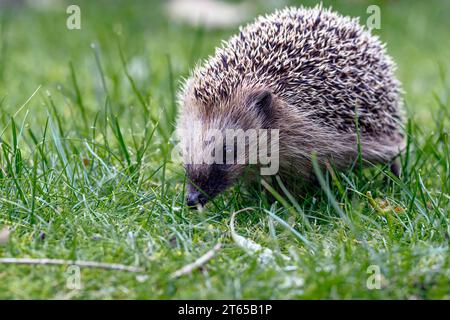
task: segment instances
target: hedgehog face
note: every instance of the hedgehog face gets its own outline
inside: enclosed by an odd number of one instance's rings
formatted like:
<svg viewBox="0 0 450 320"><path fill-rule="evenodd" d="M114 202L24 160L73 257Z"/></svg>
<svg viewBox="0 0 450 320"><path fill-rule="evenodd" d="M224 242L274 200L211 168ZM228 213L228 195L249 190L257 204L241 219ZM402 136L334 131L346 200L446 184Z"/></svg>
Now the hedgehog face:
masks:
<svg viewBox="0 0 450 320"><path fill-rule="evenodd" d="M208 129L205 135L202 130L199 139L194 139L190 141L191 145L192 158L185 161L185 168L188 182L187 193L187 204L192 207L198 204L202 206L208 201L234 184L246 166L245 158L246 154L238 149L236 141L227 142L226 133L229 129Z"/></svg>
<svg viewBox="0 0 450 320"><path fill-rule="evenodd" d="M183 159L188 181L187 192L187 204L192 207L199 204L203 206L208 201L234 184L243 173L246 167L258 163L250 161L254 158L252 153L257 152L257 130L268 126L273 112L273 95L267 90L247 90L236 95L225 103L212 106L205 106L194 99L184 103L178 124L179 135L183 151Z"/></svg>

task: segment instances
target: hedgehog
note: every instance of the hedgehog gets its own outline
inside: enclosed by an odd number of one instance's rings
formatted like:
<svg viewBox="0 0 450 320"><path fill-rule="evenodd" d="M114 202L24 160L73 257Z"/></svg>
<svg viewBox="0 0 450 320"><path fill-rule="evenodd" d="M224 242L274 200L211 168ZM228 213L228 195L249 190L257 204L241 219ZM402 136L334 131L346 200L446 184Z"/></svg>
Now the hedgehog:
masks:
<svg viewBox="0 0 450 320"><path fill-rule="evenodd" d="M404 148L402 88L395 76L396 66L378 37L359 24L359 19L347 17L319 5L313 8L291 7L257 18L220 46L204 63L197 65L186 80L179 94L180 110L177 121L177 127L187 179L187 205L193 207L203 206L210 200L236 183L247 167L258 168L262 163L236 162L236 155L247 161L249 157L247 149L236 149L235 140L226 141L216 134L212 140L207 133L213 129L215 133L223 133L227 130L278 130L276 149L279 170L275 173L284 180L299 178L309 181L315 180L313 160L323 169L330 163L337 170L350 170L358 159L368 165L382 164L389 165L394 175L400 175L399 156ZM219 159L231 153L233 161L200 161L206 159ZM250 143L246 138L244 144L248 147Z"/></svg>

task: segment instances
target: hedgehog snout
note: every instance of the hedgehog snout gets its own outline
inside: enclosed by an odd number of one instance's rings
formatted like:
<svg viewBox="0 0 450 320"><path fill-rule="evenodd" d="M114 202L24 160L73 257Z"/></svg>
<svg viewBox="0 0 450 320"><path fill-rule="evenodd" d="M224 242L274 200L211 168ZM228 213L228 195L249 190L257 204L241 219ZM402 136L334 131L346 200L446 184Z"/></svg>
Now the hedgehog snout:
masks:
<svg viewBox="0 0 450 320"><path fill-rule="evenodd" d="M207 202L225 190L230 184L232 182L229 178L227 170L225 165L213 165L206 167L200 167L192 166L188 167L187 174L190 181L187 186L186 204L190 207L194 207L198 205L204 206Z"/></svg>
<svg viewBox="0 0 450 320"><path fill-rule="evenodd" d="M202 207L209 201L222 191L224 190L216 186L210 185L203 186L203 188L197 188L189 184L187 191L188 190L186 198L186 203L188 207L194 208L198 208L198 204Z"/></svg>
<svg viewBox="0 0 450 320"><path fill-rule="evenodd" d="M187 194L186 201L187 206L194 208L195 208L199 205L204 206L208 200L208 198L203 194L200 191L194 190L192 191L191 191Z"/></svg>

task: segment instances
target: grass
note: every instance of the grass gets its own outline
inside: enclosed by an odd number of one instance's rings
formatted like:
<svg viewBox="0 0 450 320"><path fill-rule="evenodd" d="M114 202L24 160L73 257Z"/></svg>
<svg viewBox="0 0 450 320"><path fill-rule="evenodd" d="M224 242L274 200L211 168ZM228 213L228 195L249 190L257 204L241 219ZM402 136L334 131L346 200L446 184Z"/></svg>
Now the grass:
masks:
<svg viewBox="0 0 450 320"><path fill-rule="evenodd" d="M144 299L177 298L301 298L450 299L449 223L450 219L450 152L449 148L450 100L450 6L442 2L381 1L382 29L375 31L388 45L389 52L399 64L398 75L406 91L408 148L402 159L403 175L400 180L390 175L387 168L379 167L345 174L331 171L320 177L322 189L309 191L304 197L294 198L284 186L272 205L264 193L239 186L219 197L202 212L190 211L184 205L184 175L180 164L171 158L172 136L176 114L175 98L180 78L186 76L196 62L212 53L221 40L234 33L235 29L205 30L171 22L163 15L160 3L135 1L127 5L122 2L79 2L82 14L82 30L67 30L65 7L61 2L47 8L1 9L0 16L0 227L9 226L9 238L0 248L0 257L74 259L136 266L145 269L141 274L101 269L81 269L81 290L72 290L66 284L71 275L66 266L0 265L0 298ZM254 208L238 215L234 224L237 234L272 251L272 263L264 263L258 253L246 251L230 235L230 215L243 208ZM222 241L222 247L206 265L191 274L172 279L172 273L197 259L217 244ZM333 2L333 7L343 13L365 18L368 3L362 2ZM379 266L381 274L381 289L367 289L371 265ZM260 4L257 12L273 10Z"/></svg>

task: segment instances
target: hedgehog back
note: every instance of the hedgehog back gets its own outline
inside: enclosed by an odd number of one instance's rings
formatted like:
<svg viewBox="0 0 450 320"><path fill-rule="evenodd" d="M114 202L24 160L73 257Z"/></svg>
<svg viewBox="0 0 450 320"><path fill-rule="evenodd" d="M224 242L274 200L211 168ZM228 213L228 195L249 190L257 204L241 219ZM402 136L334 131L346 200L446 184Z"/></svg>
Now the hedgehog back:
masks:
<svg viewBox="0 0 450 320"><path fill-rule="evenodd" d="M205 63L193 72L195 98L212 108L231 98L239 87L265 87L289 104L294 106L312 121L343 131L353 132L355 128L356 111L361 133L390 135L397 131L399 120L401 120L400 107L400 86L394 75L395 66L379 39L359 25L359 20L344 17L328 9L317 7L313 9L297 8L289 8L258 18L224 43Z"/></svg>

